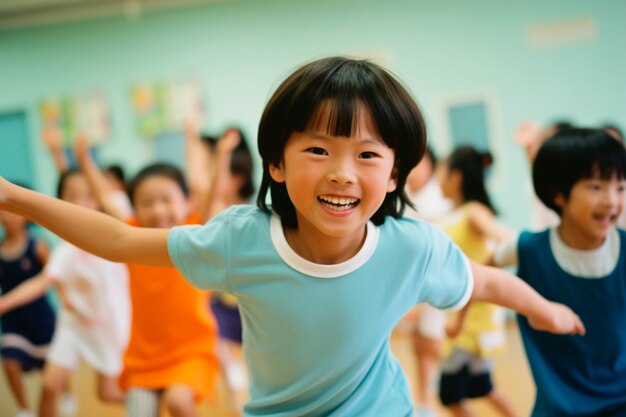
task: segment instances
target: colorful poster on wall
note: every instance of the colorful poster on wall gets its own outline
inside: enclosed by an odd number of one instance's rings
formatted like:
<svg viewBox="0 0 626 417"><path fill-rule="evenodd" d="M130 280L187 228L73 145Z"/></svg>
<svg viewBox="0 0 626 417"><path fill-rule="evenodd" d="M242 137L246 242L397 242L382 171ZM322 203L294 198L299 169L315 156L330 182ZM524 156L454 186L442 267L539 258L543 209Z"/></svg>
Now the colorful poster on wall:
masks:
<svg viewBox="0 0 626 417"><path fill-rule="evenodd" d="M91 143L96 145L104 143L110 135L110 122L106 100L103 93L98 92L86 94L56 98L50 98L42 100L40 110L42 133L53 131L57 134L62 145L69 147L79 133L85 133L89 138Z"/></svg>
<svg viewBox="0 0 626 417"><path fill-rule="evenodd" d="M180 131L188 120L198 120L202 114L203 108L199 85L195 80L186 80L182 81L172 81L152 83L139 83L131 88L131 97L132 105L135 115L135 124L138 134L145 138L153 138L159 135Z"/></svg>

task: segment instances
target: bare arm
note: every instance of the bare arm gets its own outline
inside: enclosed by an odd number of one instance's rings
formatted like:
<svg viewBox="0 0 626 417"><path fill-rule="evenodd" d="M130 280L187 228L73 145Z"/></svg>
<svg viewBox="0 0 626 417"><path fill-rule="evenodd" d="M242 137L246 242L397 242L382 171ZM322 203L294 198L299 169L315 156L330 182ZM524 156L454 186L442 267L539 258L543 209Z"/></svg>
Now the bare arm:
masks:
<svg viewBox="0 0 626 417"><path fill-rule="evenodd" d="M168 255L167 240L169 229L158 229L131 227L120 221L102 213L72 204L32 191L13 185L0 176L0 208L23 216L48 229L63 239L85 250L103 258L116 262L134 263L165 267L171 267L172 263Z"/></svg>
<svg viewBox="0 0 626 417"><path fill-rule="evenodd" d="M559 334L585 334L585 328L579 317L570 309L564 305L548 301L523 281L507 271L470 262L475 284L472 296L472 300L486 301L509 308L527 317L531 326L537 330L541 330Z"/></svg>
<svg viewBox="0 0 626 417"><path fill-rule="evenodd" d="M120 220L124 220L125 218L122 212L114 202L111 197L112 190L105 177L92 158L89 149L87 138L85 135L80 135L76 140L74 147L74 151L79 167L86 177L91 190L104 212Z"/></svg>
<svg viewBox="0 0 626 417"><path fill-rule="evenodd" d="M45 294L46 292L54 283L51 277L44 272L43 272L27 280L15 288L11 291L0 297L0 315L4 314L12 310L20 307L31 302Z"/></svg>
<svg viewBox="0 0 626 417"><path fill-rule="evenodd" d="M50 250L48 245L44 242L40 240L37 240L36 245L36 256L40 263L43 265L47 264L48 261L50 256Z"/></svg>
<svg viewBox="0 0 626 417"><path fill-rule="evenodd" d="M542 142L542 136L543 134L541 128L536 124L529 122L522 122L515 133L515 142L523 148L526 154L529 163L532 165L538 150Z"/></svg>
<svg viewBox="0 0 626 417"><path fill-rule="evenodd" d="M54 161L55 166L59 173L63 173L69 169L69 164L66 156L63 150L61 143L60 132L54 128L48 127L43 130L42 137L44 144L50 153Z"/></svg>
<svg viewBox="0 0 626 417"><path fill-rule="evenodd" d="M465 325L466 320L468 311L470 309L472 302L470 301L460 310L456 314L450 322L446 325L445 329L447 337L452 339L459 335L463 329Z"/></svg>
<svg viewBox="0 0 626 417"><path fill-rule="evenodd" d="M208 200L212 183L212 178L215 173L213 161L214 157L214 153L208 145L204 143L199 134L196 124L192 121L188 121L185 126L185 152L186 156L185 167L188 181L191 192L191 196L197 210L203 221L209 219L210 203Z"/></svg>
<svg viewBox="0 0 626 417"><path fill-rule="evenodd" d="M513 232L500 224L493 213L487 207L482 204L473 202L469 204L467 212L470 224L482 235L489 239L491 239L499 242L505 240L510 239L514 234Z"/></svg>
<svg viewBox="0 0 626 417"><path fill-rule="evenodd" d="M225 180L230 174L230 168L232 153L239 143L241 139L236 129L229 129L220 137L215 150L210 167L211 173L209 186L206 190L206 195L204 196L206 213L203 213L203 220L207 220L215 216L228 207L229 202L225 201L226 189L229 185Z"/></svg>

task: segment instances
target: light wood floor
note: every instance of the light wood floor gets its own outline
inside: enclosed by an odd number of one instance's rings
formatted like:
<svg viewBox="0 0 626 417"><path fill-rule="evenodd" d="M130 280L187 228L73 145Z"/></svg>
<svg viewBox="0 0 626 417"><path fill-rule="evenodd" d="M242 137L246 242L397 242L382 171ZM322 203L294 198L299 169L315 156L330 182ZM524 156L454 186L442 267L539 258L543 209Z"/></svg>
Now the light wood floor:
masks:
<svg viewBox="0 0 626 417"><path fill-rule="evenodd" d="M521 417L529 416L534 396L534 390L527 363L516 326L513 322L508 328L508 350L497 359L494 375L494 383L506 393ZM87 366L82 366L72 377L72 389L78 397L80 411L77 417L123 417L124 413L122 407L103 404L96 399L95 392L95 378L93 373ZM415 377L414 362L409 337L399 334L392 337L392 349L403 365L409 379L414 385ZM220 387L218 397L214 404L201 404L199 414L203 417L232 417L238 415L229 411L224 388ZM0 380L0 417L12 417L16 411L15 405L5 380L2 376ZM35 404L39 394L39 378L37 374L27 375L25 379L31 403ZM481 400L473 401L477 415L481 417L497 417L496 413L486 404ZM439 416L449 416L446 412L440 409Z"/></svg>

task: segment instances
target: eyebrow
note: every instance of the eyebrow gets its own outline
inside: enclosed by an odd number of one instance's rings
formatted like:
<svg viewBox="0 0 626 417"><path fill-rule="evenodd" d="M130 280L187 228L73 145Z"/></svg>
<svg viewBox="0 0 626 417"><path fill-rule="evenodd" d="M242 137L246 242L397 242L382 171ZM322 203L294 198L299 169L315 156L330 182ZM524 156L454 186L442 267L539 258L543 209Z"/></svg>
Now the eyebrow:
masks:
<svg viewBox="0 0 626 417"><path fill-rule="evenodd" d="M386 143L381 139L369 136L371 137L360 138L362 137L351 137L360 143L367 144L372 144L383 145ZM307 134L314 139L324 140L328 140L332 136L324 133L318 132L308 132Z"/></svg>

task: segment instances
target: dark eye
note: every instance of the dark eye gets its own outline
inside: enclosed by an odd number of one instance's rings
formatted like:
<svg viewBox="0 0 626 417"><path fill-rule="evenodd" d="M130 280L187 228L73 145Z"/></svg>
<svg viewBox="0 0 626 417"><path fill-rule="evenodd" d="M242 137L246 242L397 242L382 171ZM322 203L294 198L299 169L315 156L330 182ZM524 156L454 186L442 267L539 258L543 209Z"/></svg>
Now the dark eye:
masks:
<svg viewBox="0 0 626 417"><path fill-rule="evenodd" d="M328 155L328 153L322 148L316 147L312 147L305 150L308 152L317 155Z"/></svg>
<svg viewBox="0 0 626 417"><path fill-rule="evenodd" d="M374 158L378 156L376 153L372 152L361 152L363 153L359 154L359 158L364 159L369 159Z"/></svg>

